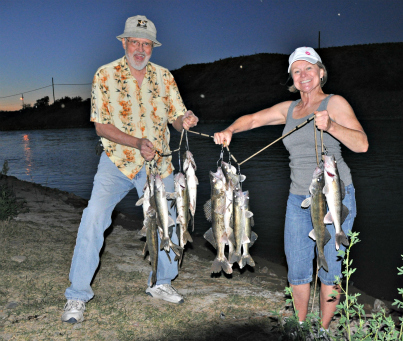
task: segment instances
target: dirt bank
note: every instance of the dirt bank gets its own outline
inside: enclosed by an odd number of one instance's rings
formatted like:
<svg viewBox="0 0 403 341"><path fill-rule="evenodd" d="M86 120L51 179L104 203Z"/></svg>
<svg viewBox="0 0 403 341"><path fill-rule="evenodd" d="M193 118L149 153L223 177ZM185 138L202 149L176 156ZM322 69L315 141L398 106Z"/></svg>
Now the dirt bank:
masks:
<svg viewBox="0 0 403 341"><path fill-rule="evenodd" d="M149 261L142 256L144 241L138 234L142 224L142 217L129 217L115 212L112 225L107 231L100 265L92 285L96 297L88 303L84 323L73 325L62 323L60 319L65 300L64 291L69 285L68 274L79 222L87 201L72 194L19 180L14 177L3 177L0 181L13 189L19 200L25 200L29 212L21 213L14 219L0 224L0 337L4 340L157 340L226 340L243 335L242 340L278 340L276 314L287 317L293 312L285 305L284 288L287 284L285 268L255 256L256 267L240 270L235 265L233 275L227 276L223 274L212 276L209 269L216 253L200 235L193 235L194 242L187 248L179 275L173 284L185 298L185 303L179 306L153 299L145 294L147 277L150 270ZM370 310L375 298L365 297L366 309Z"/></svg>

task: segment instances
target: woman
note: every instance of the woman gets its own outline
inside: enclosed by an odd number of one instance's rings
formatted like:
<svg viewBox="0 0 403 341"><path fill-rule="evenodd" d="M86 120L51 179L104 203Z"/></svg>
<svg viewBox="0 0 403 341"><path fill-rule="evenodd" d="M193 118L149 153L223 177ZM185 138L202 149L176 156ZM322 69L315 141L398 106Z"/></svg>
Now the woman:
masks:
<svg viewBox="0 0 403 341"><path fill-rule="evenodd" d="M323 139L329 155L335 155L340 176L346 187L346 195L343 203L349 210L349 214L341 227L346 234L351 230L356 213L354 189L349 169L341 155L340 142L354 152L366 152L368 148L367 137L348 102L342 96L325 94L322 89L327 79L327 72L318 54L311 47L299 47L289 56L289 66L288 71L293 80L293 85L288 89L292 92L300 92L301 100L283 102L253 114L242 116L222 132L215 133L214 138L215 143L229 145L233 134L263 126L285 124L284 135L315 113L315 119L302 128L287 136L283 141L290 154L291 183L287 206L284 240L288 267L288 279L293 291L295 305L300 321L304 321L307 314L313 270L313 263L315 243L308 235L313 228L309 211L301 208L302 201L309 196L309 187L314 169L317 165L313 124L320 130L324 130ZM321 280L320 306L323 328L328 329L341 295L332 300L329 296L335 288L340 293L340 288L334 284L335 276L341 276L342 261L337 256L334 237L335 233L333 225L327 227L333 238L325 245L325 255L329 268L328 272L321 268L318 275Z"/></svg>

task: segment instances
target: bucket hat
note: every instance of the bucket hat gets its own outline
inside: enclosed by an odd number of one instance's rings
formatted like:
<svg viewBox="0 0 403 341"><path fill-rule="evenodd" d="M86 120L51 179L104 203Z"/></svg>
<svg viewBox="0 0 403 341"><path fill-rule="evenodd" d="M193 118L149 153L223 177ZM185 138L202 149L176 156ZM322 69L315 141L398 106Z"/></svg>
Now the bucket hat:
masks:
<svg viewBox="0 0 403 341"><path fill-rule="evenodd" d="M298 48L291 54L289 58L289 62L288 73L290 73L291 65L296 61L300 60L304 60L312 64L316 64L318 61L322 62L321 58L320 57L314 49L310 47L301 47L299 48Z"/></svg>
<svg viewBox="0 0 403 341"><path fill-rule="evenodd" d="M154 24L151 20L147 19L146 16L139 15L128 18L126 21L125 26L124 33L116 37L119 41L124 38L128 38L128 37L149 39L154 42L154 47L161 46L162 44L156 40L157 31Z"/></svg>

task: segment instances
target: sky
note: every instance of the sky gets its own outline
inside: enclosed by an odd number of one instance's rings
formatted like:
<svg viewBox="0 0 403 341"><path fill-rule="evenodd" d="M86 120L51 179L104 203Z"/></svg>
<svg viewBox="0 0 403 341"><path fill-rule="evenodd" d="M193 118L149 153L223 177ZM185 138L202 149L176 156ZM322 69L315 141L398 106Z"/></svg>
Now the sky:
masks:
<svg viewBox="0 0 403 341"><path fill-rule="evenodd" d="M153 21L157 29L157 39L163 45L154 49L151 61L174 71L187 64L207 63L226 58L259 53L282 53L287 58L295 48L302 46L318 47L318 37L320 31L320 47L327 47L388 42L403 42L403 0L140 0L62 0L0 0L0 110L18 110L22 108L21 93L25 104L33 104L39 99L48 96L53 104L52 77L54 82L55 99L79 96L85 99L90 97L90 84L97 68L125 55L121 43L115 38L123 32L126 18L140 14Z"/></svg>

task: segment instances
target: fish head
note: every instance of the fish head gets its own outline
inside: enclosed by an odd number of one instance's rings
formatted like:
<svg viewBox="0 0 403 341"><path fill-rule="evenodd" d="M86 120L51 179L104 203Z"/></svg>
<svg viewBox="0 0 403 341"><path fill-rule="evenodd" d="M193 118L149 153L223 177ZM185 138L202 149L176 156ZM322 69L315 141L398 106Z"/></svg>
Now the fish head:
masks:
<svg viewBox="0 0 403 341"><path fill-rule="evenodd" d="M327 176L331 178L333 178L336 176L337 168L336 161L334 155L329 156L325 155L324 158L324 170Z"/></svg>
<svg viewBox="0 0 403 341"><path fill-rule="evenodd" d="M186 186L186 180L185 175L181 172L179 172L175 175L174 180L176 186L180 186L181 188L185 188Z"/></svg>
<svg viewBox="0 0 403 341"><path fill-rule="evenodd" d="M244 205L245 199L245 192L241 192L243 191L240 189L236 189L238 190L234 190L234 200L237 205L242 206Z"/></svg>
<svg viewBox="0 0 403 341"><path fill-rule="evenodd" d="M154 178L154 188L157 192L157 190L162 190L160 189L164 188L164 186L163 181L160 175L161 174L156 174Z"/></svg>
<svg viewBox="0 0 403 341"><path fill-rule="evenodd" d="M224 174L227 179L230 175L234 174L235 176L236 172L236 168L233 166L223 161L221 163L221 167Z"/></svg>
<svg viewBox="0 0 403 341"><path fill-rule="evenodd" d="M192 153L190 151L186 151L183 155L184 162L184 166L183 167L185 171L191 166L196 170L196 166Z"/></svg>
<svg viewBox="0 0 403 341"><path fill-rule="evenodd" d="M315 192L318 191L322 191L324 184L324 172L322 168L320 167L316 167L313 173L311 184L309 190L311 194L317 193Z"/></svg>
<svg viewBox="0 0 403 341"><path fill-rule="evenodd" d="M220 175L218 171L215 173L211 171L210 172L209 174L210 178L210 183L212 188L216 190L219 190L223 188L224 186L224 184L222 180L222 176Z"/></svg>

